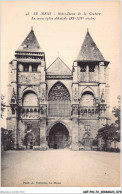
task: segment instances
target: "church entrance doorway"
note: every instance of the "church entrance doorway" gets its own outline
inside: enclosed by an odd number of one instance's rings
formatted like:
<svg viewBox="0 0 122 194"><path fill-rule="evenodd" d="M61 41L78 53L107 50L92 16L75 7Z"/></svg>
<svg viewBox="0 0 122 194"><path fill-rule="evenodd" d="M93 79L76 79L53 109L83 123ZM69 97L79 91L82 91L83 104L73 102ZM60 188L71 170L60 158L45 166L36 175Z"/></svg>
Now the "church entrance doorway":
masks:
<svg viewBox="0 0 122 194"><path fill-rule="evenodd" d="M24 143L26 147L26 149L33 149L34 143L34 139L32 134L30 133L29 133L25 136Z"/></svg>
<svg viewBox="0 0 122 194"><path fill-rule="evenodd" d="M85 150L91 150L91 140L89 138L85 138L84 141L84 146Z"/></svg>
<svg viewBox="0 0 122 194"><path fill-rule="evenodd" d="M92 149L92 137L91 139L90 134L85 134L84 139L83 137L83 141L84 149L87 151Z"/></svg>
<svg viewBox="0 0 122 194"><path fill-rule="evenodd" d="M56 123L58 124L55 124L52 128L49 133L49 138L48 142L49 148L58 149L63 149L68 147L69 139L69 133L66 127L61 123Z"/></svg>

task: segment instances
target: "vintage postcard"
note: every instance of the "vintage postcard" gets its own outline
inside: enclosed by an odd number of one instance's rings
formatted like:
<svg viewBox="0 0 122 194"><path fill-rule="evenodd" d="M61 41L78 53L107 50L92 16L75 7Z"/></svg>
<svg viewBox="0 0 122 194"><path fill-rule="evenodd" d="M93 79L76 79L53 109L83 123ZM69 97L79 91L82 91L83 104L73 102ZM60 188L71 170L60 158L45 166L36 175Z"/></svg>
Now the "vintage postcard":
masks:
<svg viewBox="0 0 122 194"><path fill-rule="evenodd" d="M1 186L4 187L103 187L120 187L120 81L120 1L1 1L1 109Z"/></svg>

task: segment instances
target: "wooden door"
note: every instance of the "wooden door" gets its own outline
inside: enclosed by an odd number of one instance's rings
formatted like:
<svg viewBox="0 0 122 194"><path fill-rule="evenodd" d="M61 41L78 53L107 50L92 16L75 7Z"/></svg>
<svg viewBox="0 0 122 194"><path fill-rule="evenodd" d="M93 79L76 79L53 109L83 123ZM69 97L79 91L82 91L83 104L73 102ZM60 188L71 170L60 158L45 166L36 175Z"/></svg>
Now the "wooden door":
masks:
<svg viewBox="0 0 122 194"><path fill-rule="evenodd" d="M84 138L84 144L85 150L91 150L91 139L90 138L86 138L85 140Z"/></svg>
<svg viewBox="0 0 122 194"><path fill-rule="evenodd" d="M63 148L63 134L62 134L58 131L55 135L54 142L55 147L54 145L55 149L59 149Z"/></svg>

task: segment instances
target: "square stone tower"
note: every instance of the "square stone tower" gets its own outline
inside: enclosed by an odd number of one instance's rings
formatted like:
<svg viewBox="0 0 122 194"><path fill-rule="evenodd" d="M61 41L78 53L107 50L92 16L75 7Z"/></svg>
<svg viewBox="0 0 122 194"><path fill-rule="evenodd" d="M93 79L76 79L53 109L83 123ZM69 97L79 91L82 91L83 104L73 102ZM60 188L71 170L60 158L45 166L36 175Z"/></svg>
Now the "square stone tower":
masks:
<svg viewBox="0 0 122 194"><path fill-rule="evenodd" d="M46 125L46 90L45 69L46 65L45 58L45 53L42 51L32 28L29 34L20 46L15 52L15 59L10 62L9 67L9 88L8 92L9 94L8 99L8 103L10 106L8 109L8 119L7 117L8 129L13 129L14 147L16 149L28 148L32 149L34 145L36 146L40 146L40 143L45 145L46 139L45 133Z"/></svg>
<svg viewBox="0 0 122 194"><path fill-rule="evenodd" d="M72 105L73 109L73 113L72 117L73 117L74 128L73 137L85 147L85 149L91 149L92 141L94 139L99 128L103 127L107 122L109 118L108 112L109 104L109 99L108 66L109 62L105 60L103 56L93 40L88 30L87 33L77 58L74 62L73 67L73 81L72 85L73 85L72 89L73 95L73 103Z"/></svg>

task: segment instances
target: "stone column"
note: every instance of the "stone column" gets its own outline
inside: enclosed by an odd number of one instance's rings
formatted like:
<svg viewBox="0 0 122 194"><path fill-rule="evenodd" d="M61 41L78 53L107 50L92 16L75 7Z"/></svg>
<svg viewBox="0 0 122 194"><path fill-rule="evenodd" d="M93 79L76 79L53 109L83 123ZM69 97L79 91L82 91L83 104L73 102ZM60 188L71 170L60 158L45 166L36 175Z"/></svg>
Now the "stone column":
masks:
<svg viewBox="0 0 122 194"><path fill-rule="evenodd" d="M39 65L38 70L39 71L41 72L40 92L40 111L41 109L40 118L40 149L45 150L47 149L46 133L46 125L47 109L46 93L46 86L45 73L46 65L44 61L41 61L41 65Z"/></svg>
<svg viewBox="0 0 122 194"><path fill-rule="evenodd" d="M78 143L78 103L79 105L78 98L78 66L77 62L74 62L73 69L73 76L72 91L72 150L79 150Z"/></svg>
<svg viewBox="0 0 122 194"><path fill-rule="evenodd" d="M95 68L95 79L97 83L98 81L98 65L96 65Z"/></svg>
<svg viewBox="0 0 122 194"><path fill-rule="evenodd" d="M87 65L86 68L86 81L89 82L89 65Z"/></svg>
<svg viewBox="0 0 122 194"><path fill-rule="evenodd" d="M77 82L78 81L77 72L78 74L77 69L77 62L74 62L73 67L73 82Z"/></svg>
<svg viewBox="0 0 122 194"><path fill-rule="evenodd" d="M78 146L79 138L79 134L78 130L79 132L78 127L78 105L74 104L76 105L72 105L73 112L72 110L73 113L72 118L72 150L76 150L75 151L79 150L79 144Z"/></svg>
<svg viewBox="0 0 122 194"><path fill-rule="evenodd" d="M40 118L40 149L43 150L47 150L47 149L48 145L47 147L46 134L46 118Z"/></svg>
<svg viewBox="0 0 122 194"><path fill-rule="evenodd" d="M37 72L41 72L41 64L39 64L37 68Z"/></svg>
<svg viewBox="0 0 122 194"><path fill-rule="evenodd" d="M17 106L17 102L14 103L13 106L11 106L11 100L13 92L13 90L14 90L16 98L18 98L17 93L17 86L18 88L17 81L18 72L17 61L15 60L13 60L12 63L8 64L11 66L9 69L10 74L8 75L10 76L9 79L9 88L8 103L9 107L7 108L8 113L7 122L7 128L8 130L12 130L12 134L14 142L14 149L17 149L18 147L18 117ZM12 114L12 108L15 110L15 114ZM17 100L18 102L18 99Z"/></svg>
<svg viewBox="0 0 122 194"><path fill-rule="evenodd" d="M41 103L40 108L41 112L40 115L40 149L45 150L47 149L46 132L46 118L47 114L46 116L47 110L47 106L43 104L43 106Z"/></svg>
<svg viewBox="0 0 122 194"><path fill-rule="evenodd" d="M109 107L110 109L109 102L109 87L110 89L109 82L109 68L110 67L106 66L106 70L105 73L106 71L105 76L106 83L105 88L105 98L107 106L106 113L107 118L109 119L110 115L109 114Z"/></svg>
<svg viewBox="0 0 122 194"><path fill-rule="evenodd" d="M23 68L24 69L22 64L19 64L18 70L21 72L23 72Z"/></svg>
<svg viewBox="0 0 122 194"><path fill-rule="evenodd" d="M29 65L29 72L32 72L32 65Z"/></svg>
<svg viewBox="0 0 122 194"><path fill-rule="evenodd" d="M106 84L109 85L109 69L108 64L105 69L105 76Z"/></svg>
<svg viewBox="0 0 122 194"><path fill-rule="evenodd" d="M105 73L104 66L104 62L100 62L99 65L99 82L101 83L105 83Z"/></svg>
<svg viewBox="0 0 122 194"><path fill-rule="evenodd" d="M17 121L16 117L12 117L11 120L11 127L10 129L10 124L8 119L8 129L11 130L12 130L12 136L14 143L13 141L14 145L13 144L14 149L17 149L18 147L18 132Z"/></svg>
<svg viewBox="0 0 122 194"><path fill-rule="evenodd" d="M22 121L20 119L18 122L18 148L25 149L26 149L26 146L24 145L25 131L26 127Z"/></svg>

